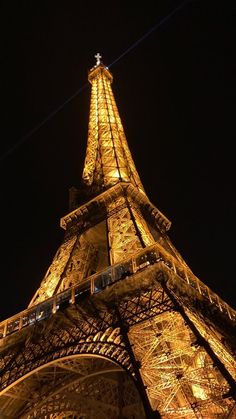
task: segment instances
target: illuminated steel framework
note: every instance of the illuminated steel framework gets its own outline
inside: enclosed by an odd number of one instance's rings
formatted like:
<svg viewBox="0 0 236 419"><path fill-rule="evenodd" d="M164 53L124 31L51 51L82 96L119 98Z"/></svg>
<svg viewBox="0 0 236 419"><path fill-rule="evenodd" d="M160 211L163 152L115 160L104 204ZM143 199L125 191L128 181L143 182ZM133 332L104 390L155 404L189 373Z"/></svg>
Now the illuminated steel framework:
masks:
<svg viewBox="0 0 236 419"><path fill-rule="evenodd" d="M0 411L3 418L96 419L188 418L236 418L236 364L235 311L195 276L169 239L167 233L171 223L148 199L134 164L127 142L111 88L112 76L97 53L97 64L89 71L89 80L92 86L87 149L83 173L83 184L88 196L87 202L81 205L73 203L72 211L61 219L61 226L65 231L65 237L28 308L0 324Z"/></svg>

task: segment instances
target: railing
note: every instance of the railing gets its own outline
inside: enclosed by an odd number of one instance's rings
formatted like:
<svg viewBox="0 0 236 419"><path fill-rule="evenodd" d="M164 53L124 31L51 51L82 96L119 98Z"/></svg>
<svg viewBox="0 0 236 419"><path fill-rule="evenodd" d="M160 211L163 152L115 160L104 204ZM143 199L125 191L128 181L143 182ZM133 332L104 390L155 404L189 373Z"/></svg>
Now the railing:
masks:
<svg viewBox="0 0 236 419"><path fill-rule="evenodd" d="M7 319L0 323L0 338L5 337L26 327L34 324L48 317L60 308L66 307L78 301L88 295L100 292L105 288L110 285L142 270L147 268L151 265L161 263L162 265L161 269L165 268L173 272L186 284L209 301L232 320L236 321L236 312L225 302L208 287L204 284L184 265L172 256L157 243L139 251L134 256L115 265L110 266L105 270L89 277L84 281L34 306L19 313L12 317Z"/></svg>

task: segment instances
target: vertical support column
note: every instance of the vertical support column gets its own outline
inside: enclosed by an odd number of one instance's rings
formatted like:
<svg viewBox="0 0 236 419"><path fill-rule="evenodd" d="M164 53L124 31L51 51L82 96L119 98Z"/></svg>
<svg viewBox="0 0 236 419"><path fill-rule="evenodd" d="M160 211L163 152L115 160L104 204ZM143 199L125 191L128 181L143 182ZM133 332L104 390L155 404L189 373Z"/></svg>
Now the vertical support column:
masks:
<svg viewBox="0 0 236 419"><path fill-rule="evenodd" d="M127 325L125 325L121 317L119 310L117 306L115 306L115 312L117 316L120 329L126 348L129 354L134 371L137 382L137 386L143 405L143 406L147 419L159 419L161 418L160 413L156 411L154 412L151 407L149 399L147 394L146 389L141 376L140 371L140 366L138 361L136 361L135 356L130 343L128 335L128 329Z"/></svg>
<svg viewBox="0 0 236 419"><path fill-rule="evenodd" d="M107 209L108 213L110 212L109 216L107 220L108 226L109 249L110 255L110 263L113 264L120 262L123 259L129 256L131 257L135 251L141 250L144 246L139 237L136 230L136 225L131 215L129 206L122 192L117 198L116 196L112 203L108 205Z"/></svg>
<svg viewBox="0 0 236 419"><path fill-rule="evenodd" d="M142 244L142 247L146 247L151 245L155 243L154 237L149 229L148 225L141 212L139 207L133 203L132 204L132 199L128 197L127 192L125 190L125 194L128 206L130 211L131 217L135 226L138 235Z"/></svg>
<svg viewBox="0 0 236 419"><path fill-rule="evenodd" d="M143 248L147 247L146 246L141 233L137 224L137 222L135 218L129 202L127 196L126 192L125 194L125 198L131 219L135 228L136 233L138 237Z"/></svg>
<svg viewBox="0 0 236 419"><path fill-rule="evenodd" d="M197 328L188 316L185 311L182 305L178 301L168 287L164 280L162 284L164 290L174 305L174 307L181 315L185 322L193 333L197 339L197 343L203 347L211 359L213 363L218 369L222 375L229 385L230 389L228 396L236 400L236 383L234 379L226 368L225 366L215 353L207 341L200 333Z"/></svg>

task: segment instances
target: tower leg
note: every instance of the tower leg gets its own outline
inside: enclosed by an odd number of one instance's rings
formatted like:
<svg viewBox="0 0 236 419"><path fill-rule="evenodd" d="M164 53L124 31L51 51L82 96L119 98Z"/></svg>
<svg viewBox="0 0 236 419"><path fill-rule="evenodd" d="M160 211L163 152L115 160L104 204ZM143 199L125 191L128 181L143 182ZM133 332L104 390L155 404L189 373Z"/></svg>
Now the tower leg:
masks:
<svg viewBox="0 0 236 419"><path fill-rule="evenodd" d="M157 419L161 418L160 414L156 411L154 412L151 407L145 386L142 379L139 368L140 368L139 362L135 359L134 353L131 346L128 335L128 327L124 324L119 311L118 307L116 307L115 310L119 323L120 330L127 350L129 354L134 371L136 379L137 386L143 405L143 406L147 419Z"/></svg>
<svg viewBox="0 0 236 419"><path fill-rule="evenodd" d="M166 293L170 299L173 303L176 310L180 313L182 317L197 339L197 343L203 347L211 359L213 363L218 369L230 387L230 391L227 395L231 397L236 401L236 383L234 379L221 361L213 350L210 345L207 341L200 333L197 328L188 316L182 306L175 297L171 291L167 286L166 282L163 280L163 288Z"/></svg>

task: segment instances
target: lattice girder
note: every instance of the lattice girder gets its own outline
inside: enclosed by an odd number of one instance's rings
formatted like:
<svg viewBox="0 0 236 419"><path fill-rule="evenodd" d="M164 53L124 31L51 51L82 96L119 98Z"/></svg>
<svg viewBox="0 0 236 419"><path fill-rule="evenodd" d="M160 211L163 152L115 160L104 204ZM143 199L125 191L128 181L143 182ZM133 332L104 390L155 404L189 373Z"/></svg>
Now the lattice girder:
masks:
<svg viewBox="0 0 236 419"><path fill-rule="evenodd" d="M108 69L105 66L101 65L92 69L89 74L89 80L92 85L87 148L83 174L83 180L88 186L95 185L102 190L122 181L131 182L143 191L143 187L133 161L127 142L119 114L111 88L112 76Z"/></svg>
<svg viewBox="0 0 236 419"><path fill-rule="evenodd" d="M23 419L44 418L59 417L69 418L72 413L75 418L83 416L93 419L95 417L109 419L111 418L118 419L123 415L124 418L132 418L131 414L137 413L137 418L144 418L142 406L137 390L133 381L119 366L104 359L91 356L89 357L74 357L55 362L33 373L23 381L4 394L5 406L2 404L2 413L7 409L8 414ZM125 394L125 389L128 390L129 396L128 399ZM130 411L130 414L124 414ZM121 393L121 386L123 389Z"/></svg>
<svg viewBox="0 0 236 419"><path fill-rule="evenodd" d="M213 418L222 417L227 414L232 403L229 401L220 402L229 389L228 385L214 368L212 362L203 348L193 346L194 337L192 332L188 330L180 314L175 312L166 312L134 326L130 329L129 336L136 357L139 361L141 365L141 372L143 380L146 386L153 409L157 409L166 418L170 414L175 418L185 417L196 418L193 408L193 404L202 417L209 417ZM205 416L206 401L207 399L207 408L209 416Z"/></svg>
<svg viewBox="0 0 236 419"><path fill-rule="evenodd" d="M130 290L126 298L119 293L108 298L102 293L63 311L59 310L49 321L45 323L44 329L39 330L35 327L25 340L11 349L11 356L7 353L2 352L2 384L3 394L13 390L15 382L36 368L40 370L47 363L57 359L58 368L67 370L73 375L73 367L68 363L62 366L63 362L59 359L76 355L96 355L103 356L115 362L129 374L135 376L129 354L120 329L120 320L117 316L116 309L123 323L128 329L128 335L136 358L140 363L140 372L148 393L153 409L160 411L164 418L176 417L206 417L206 411L211 413L210 418L224 417L233 405L229 397L224 398L229 388L228 384L213 364L205 349L196 344L196 338L193 333L186 325L180 313L176 312L174 307L165 292L159 280L154 287L152 279L150 285L143 289ZM205 327L201 320L197 318L198 326ZM186 309L191 319L194 315ZM76 373L83 376L83 369ZM64 407L58 405L59 410Z"/></svg>
<svg viewBox="0 0 236 419"><path fill-rule="evenodd" d="M72 221L69 223L65 238L63 243L57 252L39 288L30 303L29 308L58 293L62 292L75 284L81 282L87 278L92 272L96 272L111 264L117 263L145 247L155 243L153 236L147 223L142 215L142 208L148 204L148 200L143 198L144 202L143 207L138 204L137 197L127 185L120 187L120 185L116 185L113 190L106 194L101 202L93 200L89 204L78 209L73 212L70 217ZM73 216L78 212L78 218ZM93 216L95 219L93 223Z"/></svg>

